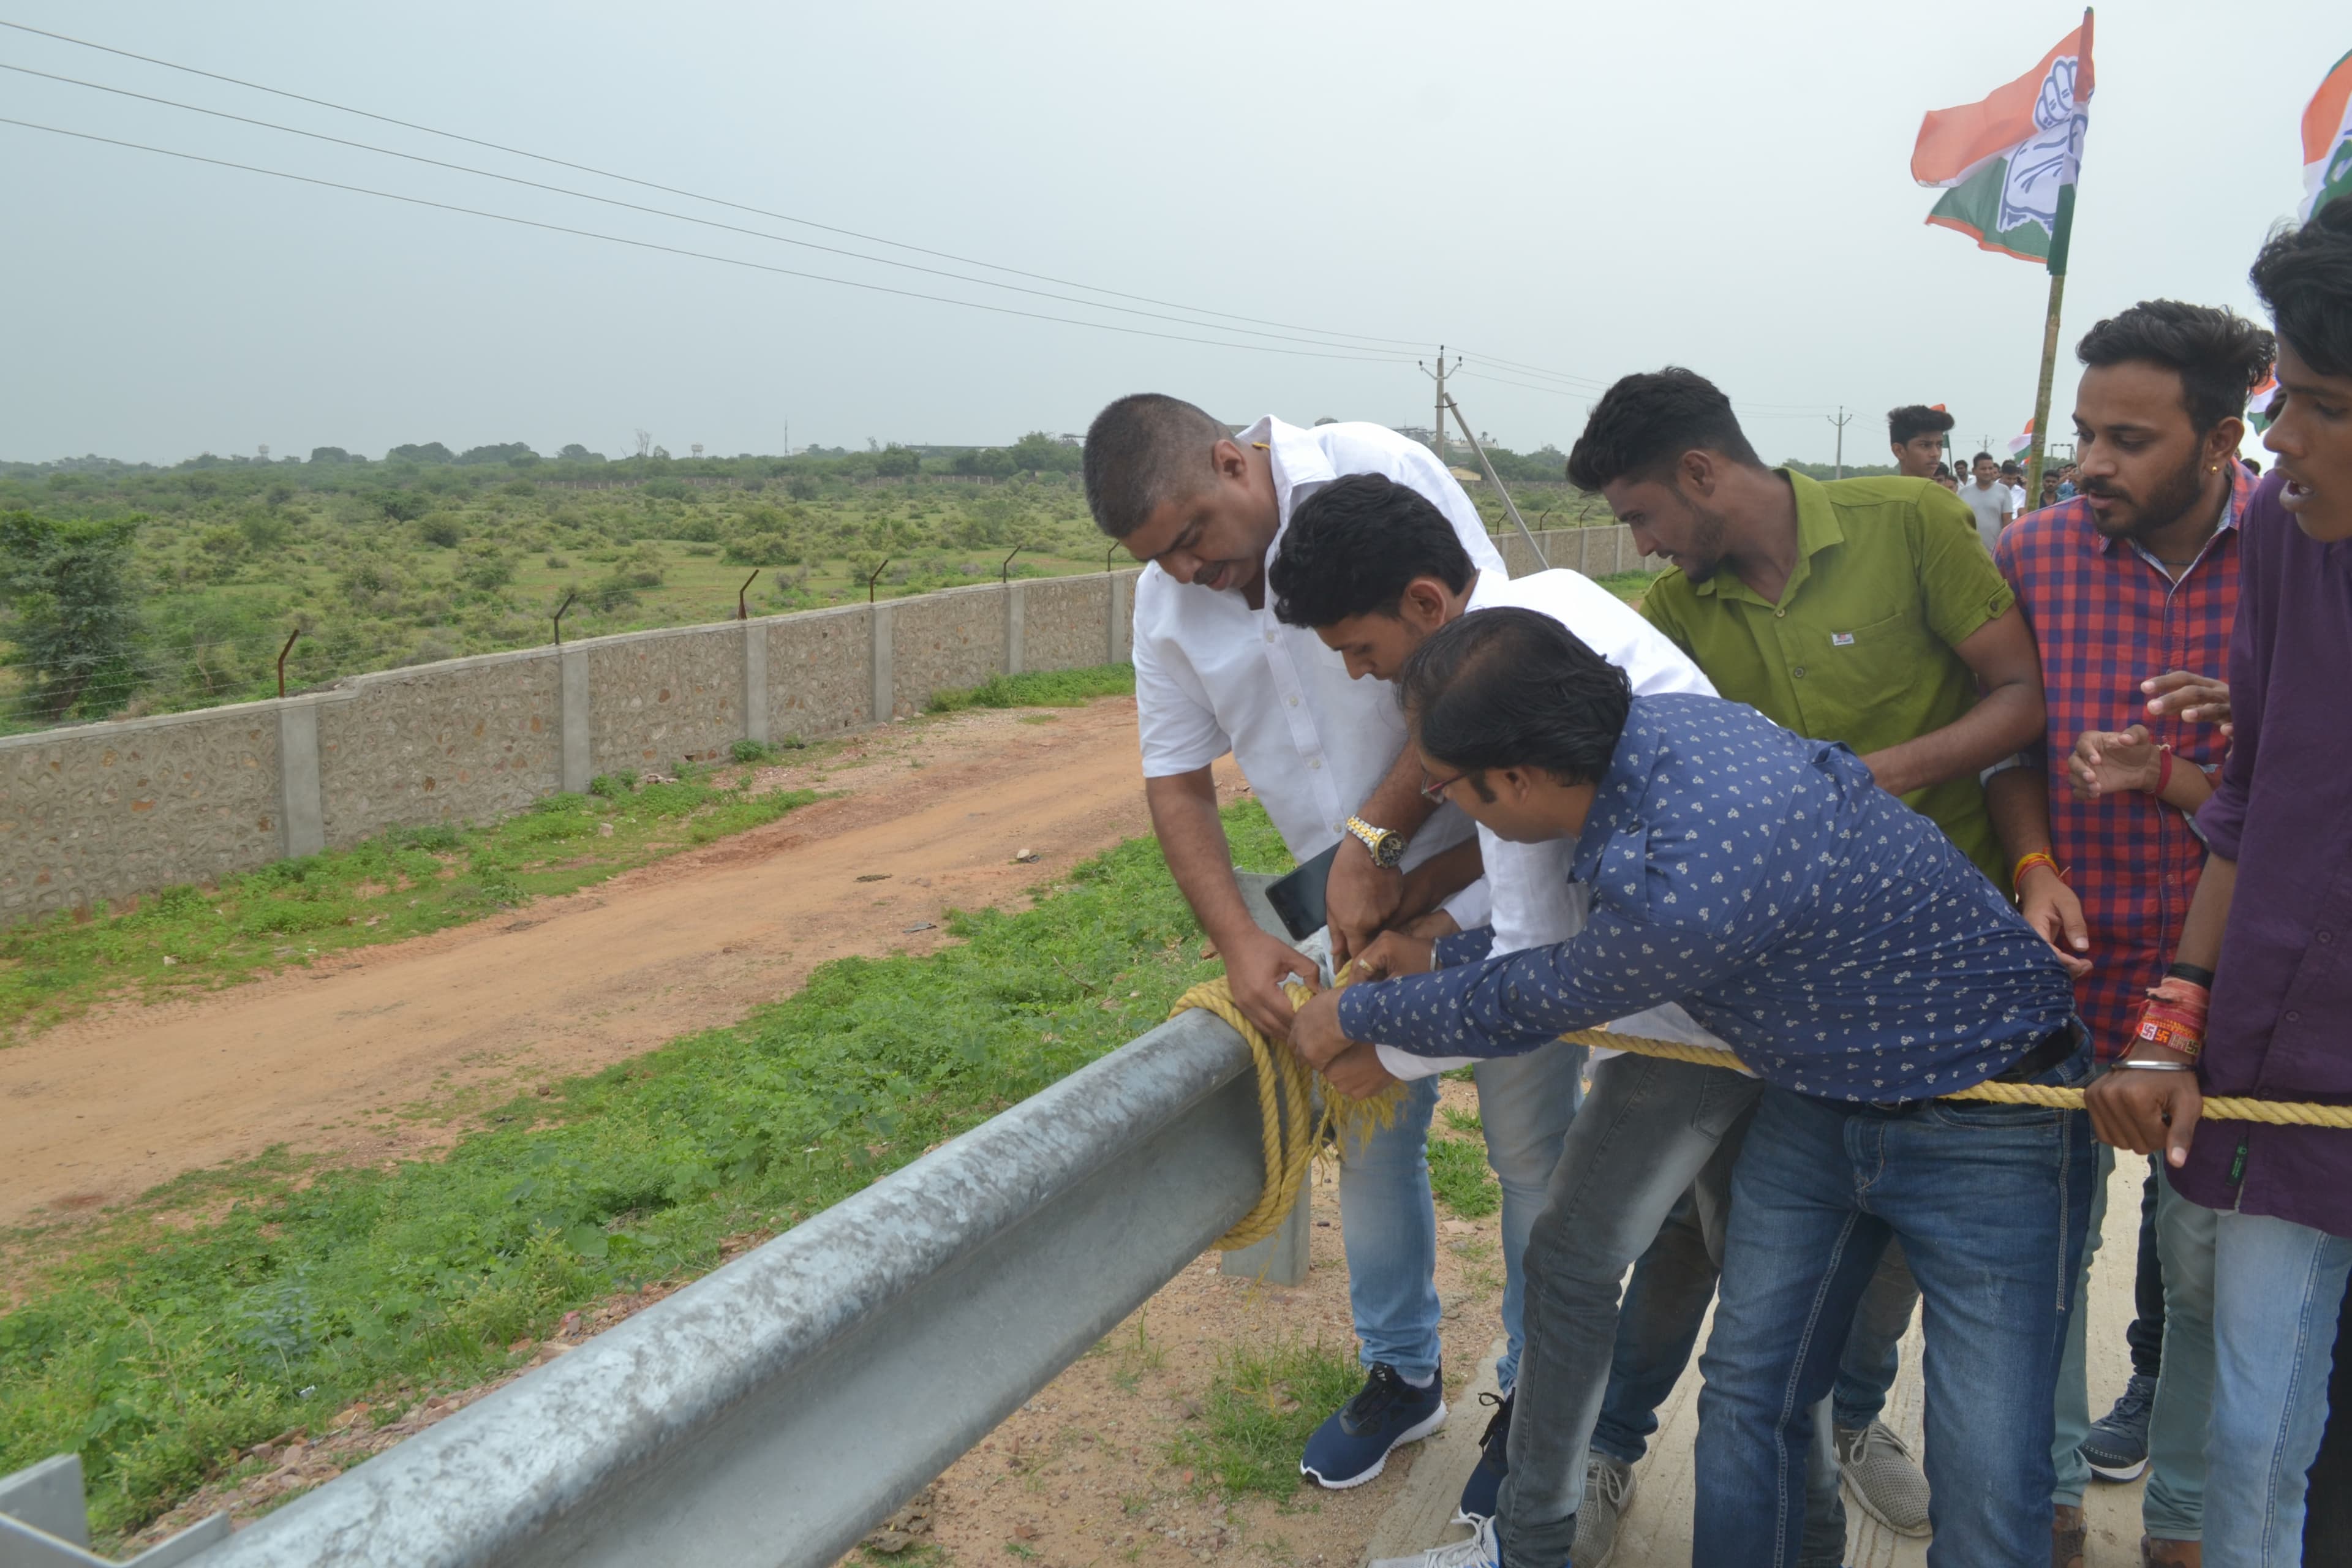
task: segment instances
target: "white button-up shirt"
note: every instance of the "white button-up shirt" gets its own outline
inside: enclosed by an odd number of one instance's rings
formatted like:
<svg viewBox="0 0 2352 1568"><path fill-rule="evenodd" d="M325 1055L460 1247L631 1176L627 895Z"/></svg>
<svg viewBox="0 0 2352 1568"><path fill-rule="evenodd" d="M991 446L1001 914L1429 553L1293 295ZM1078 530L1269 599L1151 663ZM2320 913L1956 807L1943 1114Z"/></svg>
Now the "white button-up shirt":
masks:
<svg viewBox="0 0 2352 1568"><path fill-rule="evenodd" d="M1636 695L1684 692L1717 696L1710 681L1682 651L1640 615L1599 584L1573 571L1554 569L1515 579L1482 571L1467 600L1465 614L1507 605L1551 616L1607 660L1625 671ZM1529 844L1505 841L1482 826L1477 830L1492 907L1493 955L1564 942L1583 930L1590 906L1589 888L1569 880L1574 841L1565 839ZM1627 1033L1720 1046L1677 1005L1669 1004L1615 1023ZM1473 1058L1434 1058L1378 1045L1376 1054L1396 1078L1419 1078L1469 1064ZM1595 1062L1621 1052L1595 1051Z"/></svg>
<svg viewBox="0 0 2352 1568"><path fill-rule="evenodd" d="M1270 591L1262 608L1253 610L1238 590L1213 591L1176 582L1154 563L1141 573L1135 593L1133 650L1143 771L1148 778L1190 773L1231 751L1293 856L1302 862L1339 841L1346 821L1389 773L1407 735L1391 684L1349 679L1343 659L1308 629L1286 626L1274 616ZM1268 417L1236 438L1267 446L1281 524L1265 559L1270 565L1297 503L1342 475L1377 472L1419 491L1445 513L1481 575L1507 578L1507 570L1476 510L1457 482L1429 449L1375 424L1341 422L1304 430ZM1469 837L1473 825L1451 805L1440 809L1413 836L1403 864L1409 867ZM1464 924L1483 923L1484 889L1464 890L1445 904Z"/></svg>

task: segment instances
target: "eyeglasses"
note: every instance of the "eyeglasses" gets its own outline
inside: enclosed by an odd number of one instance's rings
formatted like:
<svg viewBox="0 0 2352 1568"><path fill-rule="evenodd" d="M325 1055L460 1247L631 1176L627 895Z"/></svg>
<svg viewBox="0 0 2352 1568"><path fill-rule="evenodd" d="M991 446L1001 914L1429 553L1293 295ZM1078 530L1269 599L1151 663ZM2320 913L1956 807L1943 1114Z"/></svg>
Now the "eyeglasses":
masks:
<svg viewBox="0 0 2352 1568"><path fill-rule="evenodd" d="M1424 798L1434 804L1444 804L1444 792L1453 784L1468 776L1466 771L1451 776L1444 780L1432 783L1424 783L1421 787L1421 793Z"/></svg>

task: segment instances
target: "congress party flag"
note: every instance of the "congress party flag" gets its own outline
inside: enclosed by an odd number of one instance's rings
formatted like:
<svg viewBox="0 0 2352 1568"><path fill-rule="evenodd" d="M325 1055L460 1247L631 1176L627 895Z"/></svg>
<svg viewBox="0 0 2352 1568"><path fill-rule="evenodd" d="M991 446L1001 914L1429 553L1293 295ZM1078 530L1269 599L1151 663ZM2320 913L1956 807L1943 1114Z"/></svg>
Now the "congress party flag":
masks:
<svg viewBox="0 0 2352 1568"><path fill-rule="evenodd" d="M1919 184L1946 190L1926 222L1967 233L1983 248L2022 259L2046 262L2054 275L2064 272L2066 240L2094 84L2092 16L2086 10L2082 25L2050 50L2033 68L1977 103L1927 113L1912 157L1912 174Z"/></svg>
<svg viewBox="0 0 2352 1568"><path fill-rule="evenodd" d="M2301 215L2305 221L2330 201L2352 193L2352 53L2348 53L2334 65L2305 111L2301 124L2306 194Z"/></svg>

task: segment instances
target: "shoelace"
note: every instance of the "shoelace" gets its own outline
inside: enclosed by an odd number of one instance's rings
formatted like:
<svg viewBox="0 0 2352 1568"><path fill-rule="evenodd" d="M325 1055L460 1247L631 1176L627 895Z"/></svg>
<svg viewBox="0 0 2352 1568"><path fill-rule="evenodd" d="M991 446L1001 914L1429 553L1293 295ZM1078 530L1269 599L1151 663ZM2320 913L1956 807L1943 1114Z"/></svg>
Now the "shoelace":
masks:
<svg viewBox="0 0 2352 1568"><path fill-rule="evenodd" d="M1400 1374L1386 1363L1376 1363L1370 1372L1365 1386L1350 1400L1346 1412L1347 1425L1356 1428L1370 1426L1402 1397L1405 1385Z"/></svg>
<svg viewBox="0 0 2352 1568"><path fill-rule="evenodd" d="M1622 1468L1596 1459L1589 1464L1586 1489L1589 1494L1597 1494L1612 1508L1621 1511L1630 1492L1633 1480L1631 1468Z"/></svg>
<svg viewBox="0 0 2352 1568"><path fill-rule="evenodd" d="M2140 1379L2134 1377L2105 1419L2105 1423L2142 1419L2147 1415L2152 1405L2152 1393L2142 1389Z"/></svg>
<svg viewBox="0 0 2352 1568"><path fill-rule="evenodd" d="M1498 1549L1496 1545L1491 1521L1481 1524L1469 1539L1450 1546L1433 1549L1423 1557L1422 1568L1489 1568L1499 1561Z"/></svg>
<svg viewBox="0 0 2352 1568"><path fill-rule="evenodd" d="M1511 1397L1481 1391L1478 1396L1481 1403L1494 1406L1496 1411L1482 1433L1479 1443L1482 1455L1496 1457L1495 1450L1507 1447L1511 1415Z"/></svg>

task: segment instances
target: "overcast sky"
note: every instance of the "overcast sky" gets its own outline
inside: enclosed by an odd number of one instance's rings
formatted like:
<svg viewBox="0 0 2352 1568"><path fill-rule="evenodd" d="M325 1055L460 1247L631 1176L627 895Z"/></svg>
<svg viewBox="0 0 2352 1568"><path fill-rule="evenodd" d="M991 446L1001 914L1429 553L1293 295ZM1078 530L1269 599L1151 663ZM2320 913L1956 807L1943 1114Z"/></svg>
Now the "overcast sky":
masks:
<svg viewBox="0 0 2352 1568"><path fill-rule="evenodd" d="M1899 401L1948 403L1966 441L2014 435L2031 412L2047 276L1922 222L1935 195L1911 184L1906 163L1922 111L1974 100L2029 68L2080 18L2071 5L1991 0L1957 9L1852 3L1060 5L681 4L187 5L184 0L0 0L2 18L773 212L1179 305L1370 339L1358 361L1164 341L829 285L0 126L0 299L6 300L0 458L38 460L89 452L142 460L335 445L376 457L395 442L583 444L620 456L641 427L677 456L887 440L1003 444L1027 430L1077 431L1109 396L1150 388L1190 397L1222 416L1430 421L1429 384L1412 363L1444 340L1467 356L1456 395L1475 426L1517 449L1573 440L1596 386L1627 371L1682 362L1729 390L1764 455L1828 460L1843 403L1848 458L1885 460L1884 411ZM2352 31L2342 0L2272 0L2242 21L2202 5L2157 0L2103 12L2063 340L2136 299L2162 295L2256 310L2243 275L2255 246L2300 197L2296 119ZM1307 348L1020 295L614 208L2 71L0 115L751 261L1171 334ZM532 162L4 28L0 61L950 270L974 269ZM1586 380L1550 392L1502 359Z"/></svg>

